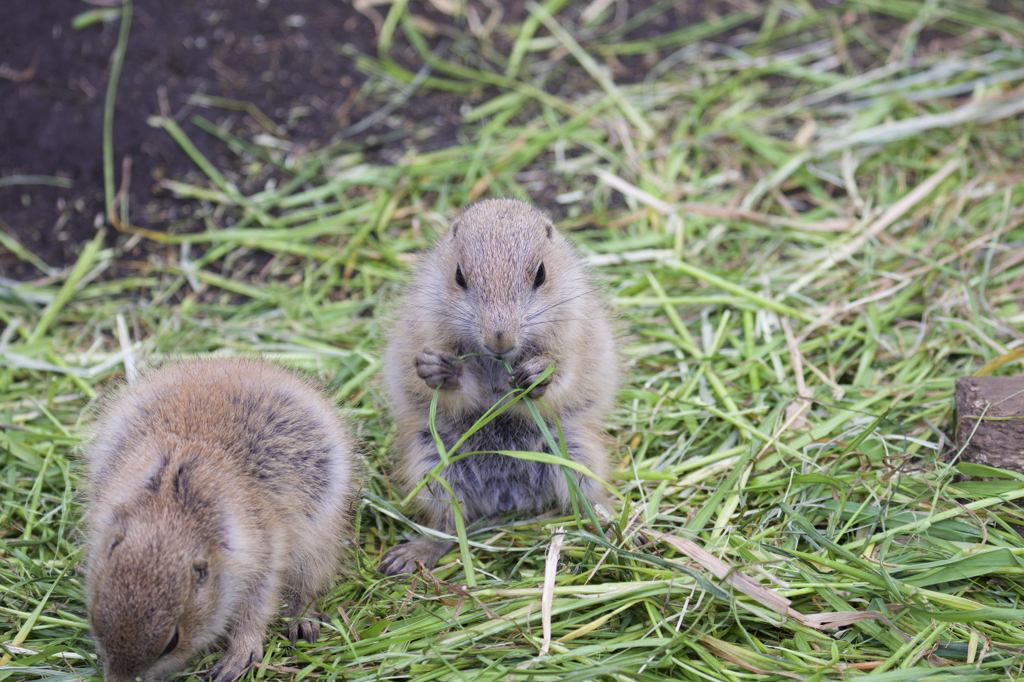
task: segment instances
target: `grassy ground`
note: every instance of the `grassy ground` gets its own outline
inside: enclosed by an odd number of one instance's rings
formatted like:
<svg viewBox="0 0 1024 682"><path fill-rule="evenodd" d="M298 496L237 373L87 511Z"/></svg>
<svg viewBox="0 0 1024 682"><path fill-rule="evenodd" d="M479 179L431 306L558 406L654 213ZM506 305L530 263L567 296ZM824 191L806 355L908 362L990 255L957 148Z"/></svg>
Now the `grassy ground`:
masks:
<svg viewBox="0 0 1024 682"><path fill-rule="evenodd" d="M380 106L378 124L429 88L466 96L462 143L440 151L405 150L392 163L372 162L359 141L298 153L272 139L236 140L215 129L238 153L246 173L225 174L196 157L207 181L164 185L195 203L190 222L128 239L163 243L146 262L128 262L96 240L74 264L37 282L0 287L0 496L0 679L98 677L83 614L75 450L83 441L89 402L151 359L187 352L257 352L320 377L336 400L358 420L369 471L359 517L355 565L323 601L334 622L319 645L288 645L277 622L251 679L456 680L854 679L898 680L1005 679L1024 670L1024 544L1015 529L1024 482L1006 472L989 481L961 481L953 445L952 382L1022 346L1023 212L1024 11L935 1L744 3L671 32L653 30L668 2L616 24L616 3L586 18L564 0L549 0L520 23L489 24L485 6L442 46L428 37L437 27L399 3L381 6L380 54L353 56L372 77L362 96ZM610 430L617 442L614 487L621 496L601 535L570 517L499 521L469 530L472 570L452 551L431 575L398 582L374 573L381 551L415 531L387 474L392 433L374 376L380 367L378 307L392 300L416 251L430 244L453 210L489 195L533 198L553 210L604 279L626 329L622 341L628 374ZM187 148L174 122L155 119ZM192 668L209 669L216 652ZM1016 360L995 371L1019 372Z"/></svg>

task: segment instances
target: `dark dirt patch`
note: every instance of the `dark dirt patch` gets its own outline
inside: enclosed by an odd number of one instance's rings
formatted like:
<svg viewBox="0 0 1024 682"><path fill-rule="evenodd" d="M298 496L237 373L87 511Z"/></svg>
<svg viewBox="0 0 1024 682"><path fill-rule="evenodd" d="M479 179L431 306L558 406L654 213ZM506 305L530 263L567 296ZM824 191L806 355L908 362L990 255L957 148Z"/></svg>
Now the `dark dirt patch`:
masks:
<svg viewBox="0 0 1024 682"><path fill-rule="evenodd" d="M145 226L171 219L181 208L153 188L162 177L182 178L196 167L166 132L147 126L147 118L161 112L161 88L166 91L165 106L204 154L219 166L239 163L216 139L195 127L188 119L197 112L217 122L230 115L254 128L259 126L241 112L201 109L189 104L189 97L197 93L253 103L299 143L314 146L348 123L349 98L364 80L350 59L339 56L344 41L364 52L373 52L375 31L369 21L349 5L315 0L177 0L173 2L136 2L115 111L114 156L119 184L124 156L132 158L130 194L133 222ZM70 27L73 16L92 7L80 0L50 0L26 4L0 24L0 44L7 46L1 59L13 70L36 69L23 83L0 80L0 175L33 174L64 176L75 183L70 190L35 185L0 188L0 226L53 266L74 260L81 242L95 235L94 219L103 211L102 120L110 57L117 42L119 23L99 24L77 32ZM34 270L7 257L0 261L0 274L20 279Z"/></svg>

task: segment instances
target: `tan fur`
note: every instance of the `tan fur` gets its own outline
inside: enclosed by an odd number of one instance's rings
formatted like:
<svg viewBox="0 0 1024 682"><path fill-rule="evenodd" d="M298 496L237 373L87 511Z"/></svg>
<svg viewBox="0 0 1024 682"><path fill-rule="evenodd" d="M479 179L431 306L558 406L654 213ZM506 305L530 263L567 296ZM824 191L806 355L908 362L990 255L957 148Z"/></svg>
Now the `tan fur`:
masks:
<svg viewBox="0 0 1024 682"><path fill-rule="evenodd" d="M246 359L180 361L124 389L103 412L86 455L88 486L86 590L89 618L108 682L154 680L183 666L227 635L227 651L210 675L215 682L230 682L262 656L262 641L268 622L279 613L291 618L290 635L316 641L320 615L310 603L335 575L360 480L352 438L330 404L314 387L273 363ZM178 639L173 651L161 656L176 634Z"/></svg>
<svg viewBox="0 0 1024 682"><path fill-rule="evenodd" d="M456 358L469 353L499 354L513 366L517 386L527 388L551 362L555 367L549 383L532 391L556 414L567 439L570 456L605 479L609 472L608 446L601 432L613 404L618 380L618 360L606 308L580 258L544 215L527 204L513 200L487 200L470 207L425 257L396 312L396 320L388 336L384 366L384 384L399 431L395 444L399 478L408 491L440 460L428 427L429 406L436 386L440 386L436 423L448 449L477 418L510 391L509 375L502 363L491 357ZM468 521L511 510L532 513L570 504L568 488L561 469L493 454L497 450L545 451L546 446L526 406L522 401L460 448L462 452L483 451L443 470L443 475L463 502ZM451 545L423 538L392 548L380 565L388 575L414 571L417 560L430 568ZM431 527L452 531L451 505L435 485L419 494L416 502ZM605 500L605 490L587 477L579 483L592 504ZM544 283L534 288L540 264L544 267ZM467 287L457 283L457 268Z"/></svg>

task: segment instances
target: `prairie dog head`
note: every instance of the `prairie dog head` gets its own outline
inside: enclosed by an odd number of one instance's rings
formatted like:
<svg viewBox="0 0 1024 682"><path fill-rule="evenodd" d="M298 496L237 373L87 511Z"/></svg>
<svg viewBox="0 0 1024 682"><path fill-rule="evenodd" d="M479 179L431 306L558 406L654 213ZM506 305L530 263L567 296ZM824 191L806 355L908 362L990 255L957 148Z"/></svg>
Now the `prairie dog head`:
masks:
<svg viewBox="0 0 1024 682"><path fill-rule="evenodd" d="M198 528L192 515L186 514L180 504L201 504L193 494L189 501L181 468L166 474L163 487L155 477L145 486L152 492L148 499L112 511L91 537L87 571L88 616L100 654L107 682L152 681L183 667L196 653L212 645L227 628L225 603L231 591L230 576L220 569L219 548L202 539L209 536L209 529Z"/></svg>
<svg viewBox="0 0 1024 682"><path fill-rule="evenodd" d="M431 271L431 293L442 297L449 315L450 333L470 352L486 353L514 359L537 338L553 331L552 326L575 317L572 300L588 293L586 278L568 243L546 216L526 203L515 200L487 200L473 205L454 222L449 233L441 238L427 266Z"/></svg>

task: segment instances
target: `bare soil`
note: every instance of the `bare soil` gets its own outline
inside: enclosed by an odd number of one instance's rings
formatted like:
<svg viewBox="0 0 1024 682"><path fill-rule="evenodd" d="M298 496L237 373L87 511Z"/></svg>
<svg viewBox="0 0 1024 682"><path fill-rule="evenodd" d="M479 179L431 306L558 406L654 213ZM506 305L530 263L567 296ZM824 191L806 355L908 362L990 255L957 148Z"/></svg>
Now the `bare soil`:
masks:
<svg viewBox="0 0 1024 682"><path fill-rule="evenodd" d="M195 112L216 121L230 115L242 120L243 112L202 109L188 103L196 93L251 103L300 143L313 146L346 124L344 105L365 79L340 52L343 41L363 52L373 52L375 32L371 23L348 4L310 0L176 0L172 2L136 2L115 109L113 148L118 186L125 157L131 157L130 194L132 222L144 226L165 221L183 208L155 184L163 177L181 178L195 171L195 165L165 131L147 126L147 118L164 110L176 118L200 151L218 165L238 163L222 143L189 121ZM96 7L77 0L50 0L24 4L0 23L0 61L21 74L0 81L0 176L36 174L64 177L74 182L72 189L35 185L0 187L0 225L50 265L58 266L74 260L82 242L94 237L96 216L103 212L102 120L110 59L117 42L119 22L101 23L76 32L70 27L74 15ZM7 256L0 260L0 275L19 279L34 274L34 269Z"/></svg>

